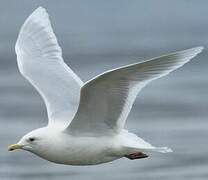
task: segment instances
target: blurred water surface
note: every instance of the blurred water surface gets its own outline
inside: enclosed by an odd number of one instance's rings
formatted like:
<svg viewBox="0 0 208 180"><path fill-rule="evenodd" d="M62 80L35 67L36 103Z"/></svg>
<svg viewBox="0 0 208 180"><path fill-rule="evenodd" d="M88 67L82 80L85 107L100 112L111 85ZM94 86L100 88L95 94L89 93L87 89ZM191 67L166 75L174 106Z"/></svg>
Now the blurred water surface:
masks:
<svg viewBox="0 0 208 180"><path fill-rule="evenodd" d="M106 164L95 166L76 167L54 164L41 159L30 153L22 151L7 153L7 145L16 141L23 135L33 129L46 125L47 121L45 106L39 95L19 73L16 64L14 46L19 29L27 16L37 7L41 5L47 8L60 44L62 46L65 60L80 77L85 81L106 70L127 64L136 62L169 52L188 48L200 45L207 46L208 31L207 18L208 14L207 10L208 2L201 0L197 1L189 0L167 1L163 0L153 1L137 0L87 1L74 0L66 1L23 1L1 0L0 13L0 133L0 180L43 180L48 179L53 180L57 179L62 180L98 179L121 180L125 179L136 180L140 179L145 180L186 180L208 180L208 147L207 143L208 133L208 114L207 110L208 104L208 92L207 65L208 54L206 49L192 61L180 69L166 77L153 82L144 89L138 97L125 127L142 137L154 145L161 146L167 145L175 151L169 154L155 154L147 159L133 161L122 159Z"/></svg>

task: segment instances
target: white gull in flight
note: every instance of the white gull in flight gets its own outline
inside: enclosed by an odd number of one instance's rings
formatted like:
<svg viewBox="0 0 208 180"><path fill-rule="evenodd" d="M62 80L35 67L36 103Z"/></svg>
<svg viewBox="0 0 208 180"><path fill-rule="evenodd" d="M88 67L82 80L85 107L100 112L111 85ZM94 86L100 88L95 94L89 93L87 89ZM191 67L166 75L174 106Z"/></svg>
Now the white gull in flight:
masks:
<svg viewBox="0 0 208 180"><path fill-rule="evenodd" d="M156 152L166 153L172 150L165 147L156 147L145 141L136 135L124 129L125 122L131 109L137 95L142 88L150 82L166 75L185 64L192 58L202 51L203 47L198 47L177 52L151 59L147 61L132 64L105 72L84 83L81 80L65 63L62 57L62 52L52 28L47 12L44 8L39 7L29 16L21 28L15 47L19 69L22 75L35 87L42 97L47 107L48 121L48 126L37 129L23 136L18 143L9 146L8 150L22 149L33 153L49 161L62 164L75 165L93 165L112 161L124 157L131 159L139 159L148 157L149 153Z"/></svg>

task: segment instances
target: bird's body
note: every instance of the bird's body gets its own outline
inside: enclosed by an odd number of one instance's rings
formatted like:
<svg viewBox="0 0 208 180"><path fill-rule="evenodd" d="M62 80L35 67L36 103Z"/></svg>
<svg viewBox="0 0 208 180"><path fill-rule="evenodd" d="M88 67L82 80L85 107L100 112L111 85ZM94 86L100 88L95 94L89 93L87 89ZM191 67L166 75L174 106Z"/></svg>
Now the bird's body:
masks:
<svg viewBox="0 0 208 180"><path fill-rule="evenodd" d="M47 135L45 136L47 140L44 142L42 146L35 150L30 150L35 154L49 161L61 164L76 165L90 165L103 163L107 162L123 157L120 151L122 147L118 144L115 144L115 140L118 141L120 137L116 136L104 136L100 137L84 136L79 137L70 135L61 131L57 131L53 129L47 128L42 128L37 130L40 134L42 132ZM51 148L44 148L49 147ZM56 145L59 144L59 146Z"/></svg>
<svg viewBox="0 0 208 180"><path fill-rule="evenodd" d="M45 137L43 141L39 141L39 145L37 149L35 148L25 150L32 152L41 157L52 162L61 164L76 165L93 165L108 162L124 157L129 154L136 152L149 152L153 151L164 152L169 152L172 150L165 148L156 148L151 145L143 140L132 133L130 133L126 130L122 130L119 134L111 134L103 136L89 136L85 135L81 136L74 136L52 127L42 127L44 128L37 129L33 131L27 135L28 137L35 133ZM59 144L59 146L56 145Z"/></svg>
<svg viewBox="0 0 208 180"><path fill-rule="evenodd" d="M124 157L131 159L136 159L145 158L151 152L171 152L171 149L164 147L156 147L124 129L125 122L132 107L137 95L142 88L152 81L168 74L174 70L182 66L203 50L202 46L173 53L138 63L132 64L105 72L84 83L64 62L62 55L62 51L58 43L55 35L52 29L48 15L45 9L40 7L33 12L24 23L20 31L15 48L17 56L18 67L21 73L39 92L46 104L48 116L48 126L33 131L27 134L16 144L9 146L9 150L22 149L29 151L49 161L61 164L76 165L91 165L103 163L115 160Z"/></svg>

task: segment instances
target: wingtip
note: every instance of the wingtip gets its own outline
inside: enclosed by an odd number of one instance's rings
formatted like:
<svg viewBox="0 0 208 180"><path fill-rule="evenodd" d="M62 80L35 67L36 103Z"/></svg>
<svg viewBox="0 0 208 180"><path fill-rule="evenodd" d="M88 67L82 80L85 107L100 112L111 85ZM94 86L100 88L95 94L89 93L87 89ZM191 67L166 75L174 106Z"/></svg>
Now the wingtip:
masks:
<svg viewBox="0 0 208 180"><path fill-rule="evenodd" d="M193 55L193 57L192 58L196 56L197 54L201 53L204 48L203 46L197 46L195 47L178 52L181 54L189 55Z"/></svg>
<svg viewBox="0 0 208 180"><path fill-rule="evenodd" d="M196 54L201 53L203 51L204 47L202 46L199 46L189 49L192 50L196 52Z"/></svg>
<svg viewBox="0 0 208 180"><path fill-rule="evenodd" d="M44 7L40 6L34 10L32 14L37 14L46 13L47 15L47 11Z"/></svg>
<svg viewBox="0 0 208 180"><path fill-rule="evenodd" d="M33 11L46 11L46 9L44 7L40 6L38 7Z"/></svg>
<svg viewBox="0 0 208 180"><path fill-rule="evenodd" d="M23 29L28 23L28 22L32 21L47 22L47 20L49 16L45 8L41 6L40 6L34 10L26 20L24 24L23 25Z"/></svg>
<svg viewBox="0 0 208 180"><path fill-rule="evenodd" d="M200 46L196 47L197 50L201 52L204 48L203 46Z"/></svg>

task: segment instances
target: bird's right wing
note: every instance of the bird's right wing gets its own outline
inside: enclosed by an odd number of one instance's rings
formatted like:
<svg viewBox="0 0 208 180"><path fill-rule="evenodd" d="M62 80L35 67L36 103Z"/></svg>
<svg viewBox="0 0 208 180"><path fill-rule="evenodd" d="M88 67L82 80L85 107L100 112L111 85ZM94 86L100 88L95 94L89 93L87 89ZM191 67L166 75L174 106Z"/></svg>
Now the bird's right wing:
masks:
<svg viewBox="0 0 208 180"><path fill-rule="evenodd" d="M88 82L82 87L81 92L81 97L79 107L75 117L67 129L67 132L78 135L84 134L96 134L96 135L109 133L110 132L119 132L123 128L126 119L131 109L137 95L140 90L147 84L153 80L161 77L166 75L172 71L182 66L186 63L192 58L202 51L203 47L194 48L169 54L140 63L133 64L106 72L96 77Z"/></svg>
<svg viewBox="0 0 208 180"><path fill-rule="evenodd" d="M62 55L62 51L57 41L56 37L54 33L47 13L45 9L41 7L39 7L29 16L21 28L16 44L15 48L17 56L17 60L19 69L22 75L36 88L43 98L46 104L49 121L49 125L57 125L57 123L62 126L67 126L73 118L77 110L79 102L80 92L81 87L83 83L75 73L67 66L63 60Z"/></svg>

